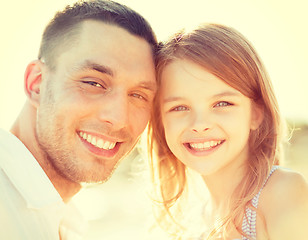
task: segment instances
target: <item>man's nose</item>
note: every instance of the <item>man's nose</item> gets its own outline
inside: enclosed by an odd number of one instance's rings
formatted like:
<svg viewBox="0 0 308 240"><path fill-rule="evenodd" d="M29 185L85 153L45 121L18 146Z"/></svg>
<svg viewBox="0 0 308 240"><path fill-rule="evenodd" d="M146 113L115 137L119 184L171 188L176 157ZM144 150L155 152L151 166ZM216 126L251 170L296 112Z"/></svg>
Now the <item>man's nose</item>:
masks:
<svg viewBox="0 0 308 240"><path fill-rule="evenodd" d="M100 121L110 124L114 130L118 130L126 127L128 123L129 113L128 95L122 91L111 94L110 94L106 100L105 98L105 102L103 102L102 101L98 115Z"/></svg>

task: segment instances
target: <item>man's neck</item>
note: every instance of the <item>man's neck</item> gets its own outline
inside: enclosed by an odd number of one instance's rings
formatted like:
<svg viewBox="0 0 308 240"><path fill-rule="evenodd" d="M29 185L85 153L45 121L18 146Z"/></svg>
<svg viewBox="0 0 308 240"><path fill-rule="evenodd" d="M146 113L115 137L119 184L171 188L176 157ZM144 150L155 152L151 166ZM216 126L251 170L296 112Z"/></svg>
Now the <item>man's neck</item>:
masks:
<svg viewBox="0 0 308 240"><path fill-rule="evenodd" d="M36 121L36 109L27 101L20 114L10 130L27 148L32 154L46 174L55 188L58 192L62 198L64 202L68 202L81 188L80 184L69 180L58 173L58 172L50 162L44 151L43 152L38 143L35 135Z"/></svg>

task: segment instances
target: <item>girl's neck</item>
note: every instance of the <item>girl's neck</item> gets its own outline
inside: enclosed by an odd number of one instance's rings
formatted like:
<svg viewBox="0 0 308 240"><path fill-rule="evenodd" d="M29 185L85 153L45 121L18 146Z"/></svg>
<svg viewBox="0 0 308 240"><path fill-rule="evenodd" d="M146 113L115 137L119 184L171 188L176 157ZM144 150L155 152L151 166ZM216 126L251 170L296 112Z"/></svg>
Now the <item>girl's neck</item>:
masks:
<svg viewBox="0 0 308 240"><path fill-rule="evenodd" d="M227 211L227 206L229 206L229 202L236 188L241 181L245 173L245 165L241 165L239 166L228 166L213 174L205 176L202 176L208 190L209 194L209 201L211 208L219 212L223 212Z"/></svg>
<svg viewBox="0 0 308 240"><path fill-rule="evenodd" d="M214 174L202 177L208 190L209 195L208 200L205 205L203 216L204 218L204 222L207 227L205 234L207 236L217 227L221 226L221 224L230 213L230 201L235 190L238 185L241 181L245 173L245 165L234 167L228 167ZM233 236L240 237L239 233L233 228L228 230L228 234L230 234ZM216 233L219 237L222 229Z"/></svg>

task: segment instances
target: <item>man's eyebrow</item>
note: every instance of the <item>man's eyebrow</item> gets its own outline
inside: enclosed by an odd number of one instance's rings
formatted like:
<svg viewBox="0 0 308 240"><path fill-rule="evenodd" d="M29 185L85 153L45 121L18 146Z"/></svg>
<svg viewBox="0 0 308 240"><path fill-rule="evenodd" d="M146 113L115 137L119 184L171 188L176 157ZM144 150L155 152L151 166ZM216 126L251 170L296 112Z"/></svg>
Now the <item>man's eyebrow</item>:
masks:
<svg viewBox="0 0 308 240"><path fill-rule="evenodd" d="M110 67L96 63L90 60L86 60L80 64L76 66L75 70L84 71L88 71L90 70L100 72L100 73L109 75L112 77L114 76L114 72L113 71ZM156 90L156 83L155 83L151 81L143 81L139 83L139 87L155 92Z"/></svg>
<svg viewBox="0 0 308 240"><path fill-rule="evenodd" d="M114 73L110 67L96 63L90 60L86 60L80 64L77 66L76 66L75 70L83 71L90 70L99 72L103 74L108 74L106 75L114 76Z"/></svg>
<svg viewBox="0 0 308 240"><path fill-rule="evenodd" d="M143 88L147 90L155 92L156 90L156 84L152 82L148 81L143 81L145 82L141 82L139 85L139 87Z"/></svg>

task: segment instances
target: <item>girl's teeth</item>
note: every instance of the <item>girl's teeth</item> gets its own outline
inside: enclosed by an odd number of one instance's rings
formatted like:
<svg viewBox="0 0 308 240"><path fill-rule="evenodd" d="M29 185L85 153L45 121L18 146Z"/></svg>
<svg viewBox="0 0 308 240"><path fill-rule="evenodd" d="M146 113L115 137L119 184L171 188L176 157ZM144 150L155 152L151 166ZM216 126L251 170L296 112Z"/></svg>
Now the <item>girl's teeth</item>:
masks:
<svg viewBox="0 0 308 240"><path fill-rule="evenodd" d="M191 143L189 144L191 148L196 149L202 150L204 149L208 149L216 146L222 143L220 142L222 141L207 141L209 142L197 143Z"/></svg>
<svg viewBox="0 0 308 240"><path fill-rule="evenodd" d="M204 148L208 148L211 147L211 143L209 142L205 142L203 145Z"/></svg>

